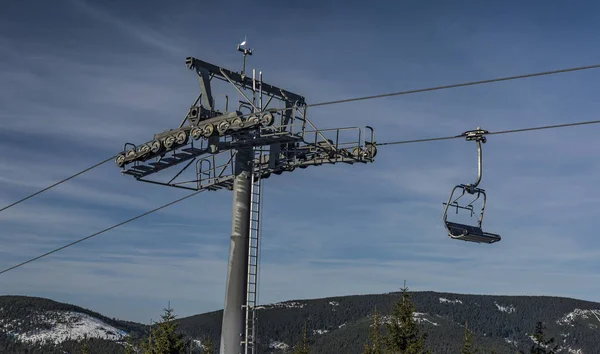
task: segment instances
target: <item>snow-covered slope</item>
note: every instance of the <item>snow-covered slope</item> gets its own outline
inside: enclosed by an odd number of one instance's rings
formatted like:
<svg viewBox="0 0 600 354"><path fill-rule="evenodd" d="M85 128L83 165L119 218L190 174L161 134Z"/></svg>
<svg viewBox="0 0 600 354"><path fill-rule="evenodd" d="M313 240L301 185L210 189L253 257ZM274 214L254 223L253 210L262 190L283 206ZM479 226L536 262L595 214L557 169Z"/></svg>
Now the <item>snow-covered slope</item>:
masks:
<svg viewBox="0 0 600 354"><path fill-rule="evenodd" d="M85 338L97 338L109 340L121 340L128 334L98 319L86 314L70 311L46 311L32 316L28 319L29 327L35 328L23 331L21 327L23 321L17 320L0 319L0 327L6 332L14 335L20 340L24 342L51 342L57 344L69 340L79 340Z"/></svg>

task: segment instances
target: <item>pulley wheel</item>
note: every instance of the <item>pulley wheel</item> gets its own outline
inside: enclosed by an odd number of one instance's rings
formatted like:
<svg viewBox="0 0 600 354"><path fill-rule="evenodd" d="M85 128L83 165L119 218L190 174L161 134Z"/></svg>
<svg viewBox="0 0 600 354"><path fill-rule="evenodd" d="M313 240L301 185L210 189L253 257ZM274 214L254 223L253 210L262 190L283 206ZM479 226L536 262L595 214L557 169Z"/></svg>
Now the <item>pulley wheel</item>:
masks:
<svg viewBox="0 0 600 354"><path fill-rule="evenodd" d="M248 122L252 124L256 124L260 122L259 118L258 117L253 115L248 118Z"/></svg>
<svg viewBox="0 0 600 354"><path fill-rule="evenodd" d="M151 152L156 154L156 153L160 152L160 151L162 148L161 142L158 140L154 140L150 145Z"/></svg>
<svg viewBox="0 0 600 354"><path fill-rule="evenodd" d="M209 138L214 132L214 125L211 123L210 123L205 126L204 125L203 131L203 135L205 138Z"/></svg>
<svg viewBox="0 0 600 354"><path fill-rule="evenodd" d="M243 127L243 120L239 117L235 117L237 118L233 118L231 122L232 129L237 130Z"/></svg>
<svg viewBox="0 0 600 354"><path fill-rule="evenodd" d="M190 133L193 139L196 140L200 139L203 135L203 131L202 128L200 128L196 127L191 130L191 133Z"/></svg>
<svg viewBox="0 0 600 354"><path fill-rule="evenodd" d="M260 121L263 126L269 126L273 124L274 118L272 114L267 112L261 116L261 120Z"/></svg>
<svg viewBox="0 0 600 354"><path fill-rule="evenodd" d="M137 148L137 153L140 157L143 156L147 155L150 151L150 147L148 144L144 144Z"/></svg>
<svg viewBox="0 0 600 354"><path fill-rule="evenodd" d="M230 123L227 121L223 121L218 124L217 129L219 133L220 134L224 134L229 128L230 127Z"/></svg>
<svg viewBox="0 0 600 354"><path fill-rule="evenodd" d="M377 152L377 147L374 145L367 145L366 147L366 151L368 155L372 158L374 158L376 156Z"/></svg>
<svg viewBox="0 0 600 354"><path fill-rule="evenodd" d="M165 148L169 149L174 145L175 141L175 136L171 135L164 139L164 144Z"/></svg>
<svg viewBox="0 0 600 354"><path fill-rule="evenodd" d="M124 154L120 154L116 157L115 162L118 167L123 167L125 162L125 156Z"/></svg>
<svg viewBox="0 0 600 354"><path fill-rule="evenodd" d="M131 149L126 152L126 158L130 159L135 157L136 153L135 149Z"/></svg>
<svg viewBox="0 0 600 354"><path fill-rule="evenodd" d="M188 136L186 132L184 131L179 131L175 136L176 143L179 145L185 144L187 142Z"/></svg>

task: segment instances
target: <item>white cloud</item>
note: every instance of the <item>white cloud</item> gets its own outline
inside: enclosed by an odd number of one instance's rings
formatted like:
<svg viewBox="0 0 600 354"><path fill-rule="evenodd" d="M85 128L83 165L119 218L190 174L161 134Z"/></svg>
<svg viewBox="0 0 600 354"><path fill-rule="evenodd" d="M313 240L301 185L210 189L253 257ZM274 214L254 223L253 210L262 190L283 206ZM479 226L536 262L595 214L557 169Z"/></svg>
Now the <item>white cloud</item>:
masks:
<svg viewBox="0 0 600 354"><path fill-rule="evenodd" d="M441 222L442 205L454 185L473 181L476 171L476 145L460 140L381 147L374 165L316 167L270 178L265 182L261 298L265 302L334 295L394 291L407 279L411 289L506 294L524 293L566 295L593 300L597 293L595 266L594 213L600 203L595 180L600 168L595 155L595 126L559 130L492 136L484 147L484 175L481 185L489 194L484 230L501 233L503 240L495 245L477 245L451 240L446 236ZM198 90L193 74L182 65L184 53L178 42L149 26L76 1L77 8L102 24L180 61L174 62L136 52L104 53L93 60L83 60L80 54L67 51L58 56L45 53L43 44L16 45L12 40L0 47L13 60L0 69L0 78L11 84L1 90L0 128L0 202L4 205L117 152L125 141L144 142L157 132L177 126ZM123 303L141 297L161 301L172 297L187 301L179 313L193 314L222 304L230 232L231 192L205 193L192 199L0 277L3 292L37 294L59 287L76 296L119 296ZM443 91L322 107L309 108L309 118L320 128L373 125L379 142L453 135L480 126L490 131L575 120L594 115L596 102L575 101L569 97L586 90L565 79L568 85L547 85L563 81L533 80ZM122 175L112 162L0 214L1 237L5 244L3 265L101 229L184 195L184 191L142 184ZM484 78L521 71L464 56L465 64L428 57L441 68L407 59L387 77L358 81L349 69L348 76L326 76L316 67L271 70L267 55L260 58L266 81L306 95L309 103L447 83L451 77ZM491 48L475 36L455 45L483 52ZM35 134L22 146L11 141L22 134ZM24 100L24 94L35 88L38 100ZM566 116L572 102L578 104L576 116ZM101 311L111 313L113 304L105 304ZM500 55L494 58L500 64L508 57ZM198 39L198 47L208 47L203 39ZM40 63L48 63L47 71L40 71ZM520 68L532 68L531 61ZM594 82L594 73L585 82ZM222 62L233 62L228 55Z"/></svg>
<svg viewBox="0 0 600 354"><path fill-rule="evenodd" d="M115 27L123 33L128 35L140 41L171 54L181 55L182 50L179 46L175 45L175 38L166 36L162 33L147 26L136 24L130 19L122 19L117 16L106 11L96 6L92 6L89 2L82 0L73 0L70 2L84 13L97 20L103 21L110 25Z"/></svg>

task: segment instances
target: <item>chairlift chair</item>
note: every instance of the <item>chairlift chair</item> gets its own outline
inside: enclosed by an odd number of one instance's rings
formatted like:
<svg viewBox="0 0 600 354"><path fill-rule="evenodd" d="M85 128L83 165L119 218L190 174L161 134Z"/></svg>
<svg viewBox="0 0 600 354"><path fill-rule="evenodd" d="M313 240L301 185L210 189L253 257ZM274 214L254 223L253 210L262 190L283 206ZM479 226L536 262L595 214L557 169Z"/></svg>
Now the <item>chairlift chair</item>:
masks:
<svg viewBox="0 0 600 354"><path fill-rule="evenodd" d="M485 190L477 187L481 181L482 173L482 156L481 143L486 143L486 137L483 135L489 132L478 127L477 130L464 132L461 136L465 136L467 141L476 141L478 150L478 175L475 183L458 185L453 188L447 203L443 203L445 207L443 215L443 222L450 238L464 241L480 243L493 243L501 240L500 235L482 231L482 223L486 201L486 197ZM467 210L471 212L471 217L475 214L473 205L480 197L484 197L476 226L447 221L448 210L450 206L455 207L458 214L458 209ZM475 199L470 202L465 206L461 206L457 201L466 194L474 195ZM460 189L462 193L454 199L455 192Z"/></svg>

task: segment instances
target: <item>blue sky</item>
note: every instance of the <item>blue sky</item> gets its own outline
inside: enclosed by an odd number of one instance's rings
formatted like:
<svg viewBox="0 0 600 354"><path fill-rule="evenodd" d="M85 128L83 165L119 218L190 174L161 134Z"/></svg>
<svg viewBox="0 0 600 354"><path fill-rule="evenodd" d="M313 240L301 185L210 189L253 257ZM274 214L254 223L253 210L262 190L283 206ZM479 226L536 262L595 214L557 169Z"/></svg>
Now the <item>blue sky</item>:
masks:
<svg viewBox="0 0 600 354"><path fill-rule="evenodd" d="M596 46L598 5L591 2L568 7L557 2L500 3L465 2L451 6L440 2L348 2L342 7L330 1L260 2L253 7L241 2L133 2L68 0L52 2L5 3L0 18L0 190L0 205L6 205L116 153L126 141L142 143L155 133L177 126L198 92L197 80L183 63L188 55L239 71L241 59L234 46L246 36L255 52L248 65L264 72L266 81L304 95L309 103L598 63L600 51ZM381 147L374 165L313 167L265 180L260 301L266 303L291 299L397 291L405 278L411 289L486 294L556 295L598 301L600 243L596 234L600 193L596 183L600 165L597 155L599 126L491 136L484 146L484 174L481 186L489 193L483 229L503 235L500 244L481 245L449 240L441 222L442 204L455 184L471 182L476 173L475 144L459 140ZM223 191L203 194L48 257L0 276L1 293L47 297L80 305L111 316L148 323L170 301L180 317L222 308L230 231L231 193ZM452 135L480 126L490 131L598 119L600 69L582 72L308 109L311 120L321 128L372 125L378 142ZM185 191L141 183L122 175L109 163L0 214L0 268L5 268L185 195Z"/></svg>

